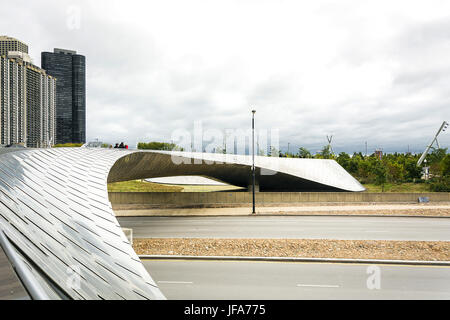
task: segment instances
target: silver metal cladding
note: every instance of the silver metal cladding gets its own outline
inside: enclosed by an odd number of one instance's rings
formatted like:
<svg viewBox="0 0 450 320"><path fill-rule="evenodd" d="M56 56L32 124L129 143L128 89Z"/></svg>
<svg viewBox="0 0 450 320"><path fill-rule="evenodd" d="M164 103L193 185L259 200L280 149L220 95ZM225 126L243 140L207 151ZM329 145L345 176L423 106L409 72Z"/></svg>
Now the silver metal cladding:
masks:
<svg viewBox="0 0 450 320"><path fill-rule="evenodd" d="M9 241L18 249L30 268L42 276L50 285L42 286L50 297L70 298L75 299L164 299L163 295L142 264L123 233L108 200L106 180L111 166L128 152L122 151L77 148L79 149L46 149L26 150L7 153L0 156L0 227Z"/></svg>

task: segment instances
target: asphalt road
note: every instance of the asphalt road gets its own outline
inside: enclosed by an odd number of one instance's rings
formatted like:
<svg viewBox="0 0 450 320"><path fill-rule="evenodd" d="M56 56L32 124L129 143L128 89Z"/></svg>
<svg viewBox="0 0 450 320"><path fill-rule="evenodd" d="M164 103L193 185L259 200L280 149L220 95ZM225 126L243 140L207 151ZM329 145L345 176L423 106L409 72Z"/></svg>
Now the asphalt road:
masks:
<svg viewBox="0 0 450 320"><path fill-rule="evenodd" d="M354 217L350 216L306 217L297 216L261 217L255 217L118 217L120 225L125 228L132 228L134 238L278 238L301 239L326 239L349 240L413 240L436 241L450 241L450 218L385 217Z"/></svg>
<svg viewBox="0 0 450 320"><path fill-rule="evenodd" d="M262 299L288 300L311 299L450 299L450 267L389 266L385 265L376 266L351 264L336 264L296 263L210 261L190 261L144 260L143 263L166 297L174 300L187 299L197 300L206 299L216 300L223 299L243 300ZM376 272L368 267L379 268L379 290L374 277ZM370 276L369 282L371 289L366 285Z"/></svg>

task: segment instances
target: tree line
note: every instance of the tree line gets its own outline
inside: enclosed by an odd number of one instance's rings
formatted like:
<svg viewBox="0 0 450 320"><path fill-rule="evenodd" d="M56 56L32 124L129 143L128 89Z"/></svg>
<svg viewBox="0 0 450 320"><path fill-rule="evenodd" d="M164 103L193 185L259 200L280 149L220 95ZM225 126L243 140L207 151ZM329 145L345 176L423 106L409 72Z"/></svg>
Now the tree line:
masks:
<svg viewBox="0 0 450 320"><path fill-rule="evenodd" d="M279 152L279 157L330 159L336 160L341 166L363 184L370 184L383 185L387 183L396 184L411 182L418 183L424 183L422 167L418 167L417 164L421 154L402 153L382 154L381 158L375 153L366 156L359 152L352 155L342 152L337 155L334 154L329 146L325 146L320 152L314 155L304 147L298 149L298 154L284 153ZM435 149L432 153L428 154L426 164L429 168L429 179L425 182L430 185L430 191L439 192L450 192L450 154L447 153L447 149ZM271 152L278 152L276 149Z"/></svg>
<svg viewBox="0 0 450 320"><path fill-rule="evenodd" d="M183 148L182 148L177 145L172 143L160 142L150 142L146 143L142 142L139 142L137 146L138 150L154 150L173 151L183 151Z"/></svg>

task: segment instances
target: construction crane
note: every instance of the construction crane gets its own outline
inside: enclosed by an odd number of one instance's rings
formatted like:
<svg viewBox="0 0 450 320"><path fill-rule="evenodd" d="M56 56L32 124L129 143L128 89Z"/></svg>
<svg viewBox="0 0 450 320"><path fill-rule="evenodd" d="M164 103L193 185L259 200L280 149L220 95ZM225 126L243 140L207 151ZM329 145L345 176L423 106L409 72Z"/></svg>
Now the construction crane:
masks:
<svg viewBox="0 0 450 320"><path fill-rule="evenodd" d="M433 148L433 144L436 142L438 148L440 149L440 147L439 143L437 139L440 133L446 130L449 124L448 122L444 121L439 129L431 142L427 147L425 150L417 163L417 165L419 168L425 159L431 148Z"/></svg>

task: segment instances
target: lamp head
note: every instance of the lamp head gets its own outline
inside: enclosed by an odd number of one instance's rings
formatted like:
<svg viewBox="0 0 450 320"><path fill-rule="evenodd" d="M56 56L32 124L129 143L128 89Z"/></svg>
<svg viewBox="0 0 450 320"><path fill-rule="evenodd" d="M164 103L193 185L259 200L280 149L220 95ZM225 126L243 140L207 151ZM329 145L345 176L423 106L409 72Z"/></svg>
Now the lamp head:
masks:
<svg viewBox="0 0 450 320"><path fill-rule="evenodd" d="M255 114L256 112L256 110L252 110L252 113Z"/></svg>

